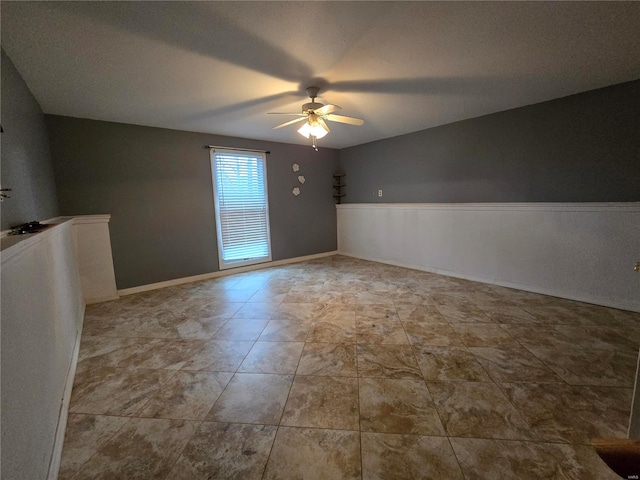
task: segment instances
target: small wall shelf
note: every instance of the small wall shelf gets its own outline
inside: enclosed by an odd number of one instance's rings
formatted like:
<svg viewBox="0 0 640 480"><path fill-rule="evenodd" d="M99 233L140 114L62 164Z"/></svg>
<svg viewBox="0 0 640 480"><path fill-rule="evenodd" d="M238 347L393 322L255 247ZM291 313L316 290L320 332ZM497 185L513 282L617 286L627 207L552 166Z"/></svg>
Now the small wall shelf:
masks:
<svg viewBox="0 0 640 480"><path fill-rule="evenodd" d="M347 196L343 189L347 186L343 178L347 175L344 173L338 173L333 175L333 196L337 204L340 204L342 197Z"/></svg>

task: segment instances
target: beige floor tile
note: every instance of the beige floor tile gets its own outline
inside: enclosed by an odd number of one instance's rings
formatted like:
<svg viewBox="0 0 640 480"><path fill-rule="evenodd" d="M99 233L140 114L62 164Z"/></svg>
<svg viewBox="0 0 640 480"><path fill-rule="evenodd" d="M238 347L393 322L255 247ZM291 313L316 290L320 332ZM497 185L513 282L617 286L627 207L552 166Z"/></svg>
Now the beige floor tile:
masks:
<svg viewBox="0 0 640 480"><path fill-rule="evenodd" d="M523 308L516 306L497 306L483 305L479 307L493 322L500 324L533 324L538 323L537 318L529 313Z"/></svg>
<svg viewBox="0 0 640 480"><path fill-rule="evenodd" d="M404 322L407 321L426 324L441 323L448 323L445 318L435 306L431 305L417 305L400 303L396 303L396 309L400 320Z"/></svg>
<svg viewBox="0 0 640 480"><path fill-rule="evenodd" d="M278 310L278 305L270 302L255 302L253 303L246 303L234 314L233 319L248 319L269 320Z"/></svg>
<svg viewBox="0 0 640 480"><path fill-rule="evenodd" d="M631 403L632 390L613 387L591 387L549 384L501 384L500 387L511 403L520 413L531 427L533 439L546 441L589 444L593 438L624 438L627 434Z"/></svg>
<svg viewBox="0 0 640 480"><path fill-rule="evenodd" d="M359 432L332 430L280 427L277 434L264 476L264 480L295 480L299 479L312 480L334 479L351 480L361 479L360 436Z"/></svg>
<svg viewBox="0 0 640 480"><path fill-rule="evenodd" d="M357 376L356 357L356 348L354 344L314 343L307 342L304 347L296 373L298 375L340 376Z"/></svg>
<svg viewBox="0 0 640 480"><path fill-rule="evenodd" d="M374 345L362 344L357 346L357 358L358 376L363 377L411 378L417 378L421 380L422 376L414 355L412 348L408 345Z"/></svg>
<svg viewBox="0 0 640 480"><path fill-rule="evenodd" d="M596 326L553 325L542 328L534 326L514 325L504 325L503 328L526 347L539 348L555 348L560 349L571 348L578 344L585 349L610 349L615 350L622 349L637 352L637 346L633 339L627 338L623 332L617 333L616 329L608 327Z"/></svg>
<svg viewBox="0 0 640 480"><path fill-rule="evenodd" d="M370 433L364 432L361 435L362 450L363 480L390 480L436 479L459 480L463 479L462 473L448 439L443 437Z"/></svg>
<svg viewBox="0 0 640 480"><path fill-rule="evenodd" d="M349 324L355 326L355 306L337 303L324 305L326 306L315 313L312 319L314 322L333 323L339 325Z"/></svg>
<svg viewBox="0 0 640 480"><path fill-rule="evenodd" d="M248 425L205 422L201 424L168 476L166 480L205 480L216 479L239 480L261 480L278 427L265 425Z"/></svg>
<svg viewBox="0 0 640 480"><path fill-rule="evenodd" d="M87 306L60 478L194 478L287 478L443 478L460 479L459 461L467 480L474 478L581 478L608 478L609 473L587 444L592 437L625 437L640 337L640 314L340 256L312 260L126 296L116 301Z"/></svg>
<svg viewBox="0 0 640 480"><path fill-rule="evenodd" d="M182 370L235 372L242 362L252 347L254 342L250 341L240 341L210 340L183 365Z"/></svg>
<svg viewBox="0 0 640 480"><path fill-rule="evenodd" d="M238 369L239 372L250 373L264 373L293 374L296 372L304 344L304 342L256 342Z"/></svg>
<svg viewBox="0 0 640 480"><path fill-rule="evenodd" d="M425 345L413 347L416 358L425 380L430 381L444 381L448 380L457 381L463 381L482 382L491 380L474 355L465 347L446 347Z"/></svg>
<svg viewBox="0 0 640 480"><path fill-rule="evenodd" d="M465 290L458 287L458 292L453 288L448 286L446 285L431 289L429 296L429 302L434 305L438 306L464 306L471 307L474 305L463 291Z"/></svg>
<svg viewBox="0 0 640 480"><path fill-rule="evenodd" d="M271 303L276 305L280 305L286 297L287 293L278 294L270 292L261 292L260 290L250 298L246 303Z"/></svg>
<svg viewBox="0 0 640 480"><path fill-rule="evenodd" d="M511 300L515 305L520 306L525 309L543 307L542 308L564 306L575 304L575 302L555 297L523 291L514 290L509 296Z"/></svg>
<svg viewBox="0 0 640 480"><path fill-rule="evenodd" d="M525 421L495 384L487 382L428 382L427 385L448 436L512 439L530 440L529 427Z"/></svg>
<svg viewBox="0 0 640 480"><path fill-rule="evenodd" d="M461 323L493 323L490 317L485 314L481 309L474 304L466 304L454 303L456 304L442 305L437 305L438 311L444 316L447 321Z"/></svg>
<svg viewBox="0 0 640 480"><path fill-rule="evenodd" d="M216 293L215 298L216 301L222 303L232 302L241 303L247 302L260 290L256 287L242 288L237 288L237 284L231 288L222 290ZM248 318L246 317L240 317L243 318Z"/></svg>
<svg viewBox="0 0 640 480"><path fill-rule="evenodd" d="M540 383L563 383L563 380L541 361L526 349L518 345L513 346L479 347L469 347L469 351L473 354L484 369L495 382L517 382Z"/></svg>
<svg viewBox="0 0 640 480"><path fill-rule="evenodd" d="M274 425L279 423L293 379L292 375L259 374L247 373L236 373L212 408L205 420L209 421L231 423L248 423Z"/></svg>
<svg viewBox="0 0 640 480"><path fill-rule="evenodd" d="M356 343L356 334L355 319L349 320L315 321L310 327L306 341L315 343L319 342L326 343Z"/></svg>
<svg viewBox="0 0 640 480"><path fill-rule="evenodd" d="M141 417L198 420L203 420L232 377L233 373L223 372L198 372L180 371L161 384L159 391L154 395L137 415Z"/></svg>
<svg viewBox="0 0 640 480"><path fill-rule="evenodd" d="M141 320L141 324L135 330L137 336L151 338L184 339L210 339L228 320L224 318L199 318L191 317L181 314L165 317L157 316L153 318Z"/></svg>
<svg viewBox="0 0 640 480"><path fill-rule="evenodd" d="M247 341L254 341L259 337L269 321L265 319L264 320L256 319L234 319L229 320L223 327L222 326L212 338L212 340L224 340Z"/></svg>
<svg viewBox="0 0 640 480"><path fill-rule="evenodd" d="M281 305L289 304L306 303L320 303L322 300L322 294L318 292L307 293L297 292L290 292L285 295L282 301Z"/></svg>
<svg viewBox="0 0 640 480"><path fill-rule="evenodd" d="M609 309L609 313L613 318L616 327L635 327L636 331L640 326L640 312L635 312L623 310L613 309Z"/></svg>
<svg viewBox="0 0 640 480"><path fill-rule="evenodd" d="M101 445L96 453L80 470L73 478L78 479L134 479L165 478L178 457L196 430L196 423L183 420L151 419L132 418L113 436Z"/></svg>
<svg viewBox="0 0 640 480"><path fill-rule="evenodd" d="M69 414L66 429L63 449L58 476L58 480L66 480L71 478L96 452L100 446L117 432L129 419L122 417L101 415Z"/></svg>
<svg viewBox="0 0 640 480"><path fill-rule="evenodd" d="M205 340L129 338L93 337L83 337L79 364L85 364L94 367L105 366L127 368L158 369L167 369L176 370L182 367L190 357L204 346Z"/></svg>
<svg viewBox="0 0 640 480"><path fill-rule="evenodd" d="M303 342L306 340L308 332L310 328L310 322L304 321L302 322L286 320L270 320L258 339L258 341L277 342Z"/></svg>
<svg viewBox="0 0 640 480"><path fill-rule="evenodd" d="M424 345L447 346L464 346L461 338L451 326L447 323L427 324L422 322L406 321L402 321L403 326L409 340L412 345L420 346Z"/></svg>
<svg viewBox="0 0 640 480"><path fill-rule="evenodd" d="M360 427L362 431L386 433L431 435L445 435L444 431L434 404L423 380L411 379L363 378L359 382L360 420Z"/></svg>
<svg viewBox="0 0 640 480"><path fill-rule="evenodd" d="M302 322L309 322L327 307L323 304L318 302L306 303L299 302L295 303L286 302L288 303L281 303L278 307L276 311L272 314L271 319L276 320L284 320Z"/></svg>
<svg viewBox="0 0 640 480"><path fill-rule="evenodd" d="M135 331L141 325L141 320L136 318L130 318L108 317L105 314L104 318L100 317L88 317L85 313L85 318L83 324L83 336L106 337L135 337Z"/></svg>
<svg viewBox="0 0 640 480"><path fill-rule="evenodd" d="M631 343L631 348L637 352L640 348L640 321L636 322L638 323L629 322L625 325L621 326L607 327L618 336L625 339L624 344L628 347ZM620 323L624 323L621 320Z"/></svg>
<svg viewBox="0 0 640 480"><path fill-rule="evenodd" d="M281 424L289 426L324 428L344 430L358 430L358 382L356 378L346 377L296 376L290 391L282 419Z"/></svg>
<svg viewBox="0 0 640 480"><path fill-rule="evenodd" d="M463 344L468 347L474 347L497 346L504 345L508 346L513 345L518 345L514 338L510 336L507 332L498 325L490 324L480 324L459 323L451 325L459 336Z"/></svg>
<svg viewBox="0 0 640 480"><path fill-rule="evenodd" d="M227 302L219 298L214 298L214 299L199 303L193 302L188 302L181 306L181 313L191 318L210 319L218 319L229 320L243 305L243 303L233 302L235 303Z"/></svg>
<svg viewBox="0 0 640 480"><path fill-rule="evenodd" d="M573 387L590 403L590 408L580 412L585 428L596 432L589 438L624 438L628 436L629 423L632 401L633 389L627 388L588 386Z"/></svg>
<svg viewBox="0 0 640 480"><path fill-rule="evenodd" d="M387 292L383 293L378 293L370 291L362 291L364 292L359 292L354 295L354 304L358 306L367 305L385 305L391 307L395 306L393 300Z"/></svg>
<svg viewBox="0 0 640 480"><path fill-rule="evenodd" d="M466 295L473 304L481 308L487 306L513 306L514 302L505 296L485 288L484 291L471 291Z"/></svg>
<svg viewBox="0 0 640 480"><path fill-rule="evenodd" d="M528 348L532 353L541 360L566 382L572 385L582 385L624 387L632 388L637 364L637 354L626 350L615 351L611 350L591 350L575 347L570 349Z"/></svg>
<svg viewBox="0 0 640 480"><path fill-rule="evenodd" d="M535 317L539 323L550 325L593 325L593 323L591 315L585 315L575 309L557 305L542 304L540 305L524 305L523 307L527 312Z"/></svg>
<svg viewBox="0 0 640 480"><path fill-rule="evenodd" d="M400 287L396 290L391 291L389 294L393 301L396 306L400 304L409 305L432 305L432 301L428 293L419 293L414 290L409 289Z"/></svg>
<svg viewBox="0 0 640 480"><path fill-rule="evenodd" d="M403 344L408 345L409 341L402 324L398 321L393 321L378 319L356 319L356 339L357 343L379 344Z"/></svg>
<svg viewBox="0 0 640 480"><path fill-rule="evenodd" d="M132 369L109 367L85 367L79 365L76 371L69 409L69 413L83 413L105 415L131 416L136 414L149 399L153 395L158 392L162 384L175 374L175 371L165 370Z"/></svg>
<svg viewBox="0 0 640 480"><path fill-rule="evenodd" d="M390 321L396 321L398 320L396 308L394 305L386 304L367 304L365 305L359 305L356 310L356 319L366 320L365 319L371 320L376 319L384 319Z"/></svg>
<svg viewBox="0 0 640 480"><path fill-rule="evenodd" d="M451 438L451 443L466 479L471 480L512 480L517 478L561 480L565 479L596 480L619 480L620 477L612 472L590 446L498 440Z"/></svg>

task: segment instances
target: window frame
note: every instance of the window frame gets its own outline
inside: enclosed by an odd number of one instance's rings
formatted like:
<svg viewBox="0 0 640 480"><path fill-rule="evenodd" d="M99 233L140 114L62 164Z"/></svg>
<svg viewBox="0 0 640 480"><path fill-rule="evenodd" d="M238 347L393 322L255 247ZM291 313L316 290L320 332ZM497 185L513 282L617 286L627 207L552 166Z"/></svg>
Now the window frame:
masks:
<svg viewBox="0 0 640 480"><path fill-rule="evenodd" d="M218 266L219 270L223 270L245 266L258 264L272 261L269 206L267 175L267 165L265 153L247 150L233 149L223 149L217 148L210 150L210 158L215 215L218 258ZM263 175L264 205L266 220L266 236L268 255L259 257L253 257L241 260L224 260L224 250L223 231L220 200L222 199L218 194L216 159L216 154L228 156L259 159L262 165Z"/></svg>

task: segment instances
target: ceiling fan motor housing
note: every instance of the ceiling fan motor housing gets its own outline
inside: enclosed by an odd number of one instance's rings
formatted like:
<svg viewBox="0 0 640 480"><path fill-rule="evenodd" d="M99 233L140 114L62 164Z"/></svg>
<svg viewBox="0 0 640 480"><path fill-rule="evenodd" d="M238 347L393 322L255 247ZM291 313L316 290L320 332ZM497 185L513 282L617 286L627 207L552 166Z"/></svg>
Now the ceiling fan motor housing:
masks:
<svg viewBox="0 0 640 480"><path fill-rule="evenodd" d="M311 103L306 103L302 105L302 113L306 114L316 110L324 106L324 104L315 102L309 102Z"/></svg>

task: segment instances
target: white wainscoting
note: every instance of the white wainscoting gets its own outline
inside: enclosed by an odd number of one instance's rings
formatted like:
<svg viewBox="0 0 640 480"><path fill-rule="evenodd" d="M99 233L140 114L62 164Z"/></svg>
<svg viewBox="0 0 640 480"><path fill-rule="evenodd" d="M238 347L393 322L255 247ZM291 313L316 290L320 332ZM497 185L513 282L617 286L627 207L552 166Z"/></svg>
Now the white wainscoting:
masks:
<svg viewBox="0 0 640 480"><path fill-rule="evenodd" d="M80 278L85 304L94 304L119 298L116 285L109 229L110 214L101 215L86 215L73 217L74 223L74 241Z"/></svg>
<svg viewBox="0 0 640 480"><path fill-rule="evenodd" d="M539 203L499 204L340 204L337 209L338 253L351 256L586 302L640 312L640 273L633 270L634 263L640 261L640 203Z"/></svg>
<svg viewBox="0 0 640 480"><path fill-rule="evenodd" d="M1 346L2 378L1 398L2 408L2 478L38 480L57 478L69 403L77 359L84 311L84 305L74 245L73 220L61 220L40 233L2 238L1 267L2 294L1 299L2 323Z"/></svg>

